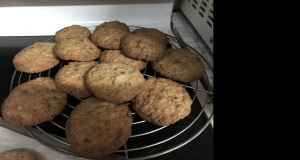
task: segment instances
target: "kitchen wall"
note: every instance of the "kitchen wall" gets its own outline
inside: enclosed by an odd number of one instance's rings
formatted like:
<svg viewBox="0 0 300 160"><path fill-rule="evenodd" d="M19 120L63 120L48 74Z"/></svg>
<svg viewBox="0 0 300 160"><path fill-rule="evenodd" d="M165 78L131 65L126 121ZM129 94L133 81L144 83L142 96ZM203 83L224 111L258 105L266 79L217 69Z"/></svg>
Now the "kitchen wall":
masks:
<svg viewBox="0 0 300 160"><path fill-rule="evenodd" d="M142 4L161 3L165 3L169 1L163 0L50 0L12 0L6 1L2 0L0 1L0 5L1 7L18 6L56 6L75 5L86 5L113 4Z"/></svg>
<svg viewBox="0 0 300 160"><path fill-rule="evenodd" d="M174 0L75 0L71 1L67 0L16 0L12 1L0 1L0 36L23 36L46 35L53 35L58 30L69 25L76 24L87 26L94 26L106 21L119 20L127 24L139 26L152 27L157 28L168 34L172 34L170 28L171 15L173 8Z"/></svg>

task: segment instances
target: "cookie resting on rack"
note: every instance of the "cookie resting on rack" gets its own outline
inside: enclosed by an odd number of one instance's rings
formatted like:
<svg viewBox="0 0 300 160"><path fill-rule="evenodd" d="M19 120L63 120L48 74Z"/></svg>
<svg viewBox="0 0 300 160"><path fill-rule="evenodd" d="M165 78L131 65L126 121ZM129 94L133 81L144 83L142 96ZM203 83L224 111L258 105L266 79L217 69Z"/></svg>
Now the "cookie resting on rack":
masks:
<svg viewBox="0 0 300 160"><path fill-rule="evenodd" d="M54 46L55 48L56 43L46 42L35 42L35 43L26 47L16 54L13 59L13 64L16 70L27 73L37 73L45 71L52 68L57 65L59 64L60 60L56 55L54 51Z"/></svg>
<svg viewBox="0 0 300 160"><path fill-rule="evenodd" d="M99 25L95 28L95 31L99 29L106 30L104 29L111 28L119 28L123 30L129 31L129 27L124 23L116 20L112 21L108 21L103 23Z"/></svg>
<svg viewBox="0 0 300 160"><path fill-rule="evenodd" d="M144 84L146 80L145 79L138 69L126 64L122 63L100 63L91 68L87 73L85 77L85 81L88 88L92 93L96 97L112 103L120 103L127 102L131 100L138 94L142 91Z"/></svg>
<svg viewBox="0 0 300 160"><path fill-rule="evenodd" d="M154 70L159 73L163 76L170 79L177 81L184 82L191 82L196 80L204 76L205 72L205 67L198 55L195 54L188 50L184 49L167 49L166 54L163 58L157 61L151 63Z"/></svg>
<svg viewBox="0 0 300 160"><path fill-rule="evenodd" d="M124 23L117 21L111 21L109 22L105 22L99 25L92 34L91 37L91 41L96 45L103 48L108 49L119 49L120 47L120 39L124 36L129 33L129 27Z"/></svg>
<svg viewBox="0 0 300 160"><path fill-rule="evenodd" d="M153 28L147 28L143 27L138 29L137 29L132 32L132 33L137 34L143 34L148 35L156 39L162 43L167 44L168 42L168 37L166 36L167 35L157 29Z"/></svg>
<svg viewBox="0 0 300 160"><path fill-rule="evenodd" d="M36 125L42 123L46 121L50 121L62 111L67 103L67 94L58 89L55 84L53 79L48 77L40 77L23 83L15 87L4 101L2 105L1 111L4 119L11 123L22 126L31 126Z"/></svg>
<svg viewBox="0 0 300 160"><path fill-rule="evenodd" d="M132 59L148 61L155 61L160 59L165 55L166 51L166 44L162 43L156 39L148 35L144 34L138 34L130 33L121 38L120 47L124 54L128 57L132 58Z"/></svg>
<svg viewBox="0 0 300 160"><path fill-rule="evenodd" d="M161 126L165 126L176 123L179 120L184 118L190 114L191 110L192 101L189 94L184 87L180 84L169 79L161 78L147 78L145 85L145 89L132 100L133 108L140 117L148 122Z"/></svg>
<svg viewBox="0 0 300 160"><path fill-rule="evenodd" d="M55 42L59 42L63 39L68 39L70 38L75 39L80 38L78 39L86 38L90 38L91 34L91 31L87 28L83 26L77 25L73 25L62 28L55 33Z"/></svg>
<svg viewBox="0 0 300 160"><path fill-rule="evenodd" d="M66 93L77 98L85 98L91 96L92 94L88 89L85 82L85 76L88 70L94 66L99 63L95 61L91 61L89 62L70 62L66 65L65 65L57 72L55 76L54 81L57 87L57 88Z"/></svg>
<svg viewBox="0 0 300 160"><path fill-rule="evenodd" d="M129 138L131 134L131 128L133 120L132 115L128 106L123 103L117 104L112 103L101 100L94 97L89 97L79 103L71 113L65 125L65 131L67 139L70 144L71 148L77 153L87 158L96 158L102 156L111 154L118 150Z"/></svg>
<svg viewBox="0 0 300 160"><path fill-rule="evenodd" d="M124 63L130 65L135 68L139 70L142 70L147 66L148 62L140 60L136 60L128 57L124 55L123 51L121 50L104 50L101 54L99 59L100 63L107 62L114 62L119 63L117 62Z"/></svg>
<svg viewBox="0 0 300 160"><path fill-rule="evenodd" d="M58 57L64 60L83 61L92 61L99 58L101 51L100 49L87 38L78 38L76 39L62 39L59 43L58 42L54 48L54 50L57 56Z"/></svg>

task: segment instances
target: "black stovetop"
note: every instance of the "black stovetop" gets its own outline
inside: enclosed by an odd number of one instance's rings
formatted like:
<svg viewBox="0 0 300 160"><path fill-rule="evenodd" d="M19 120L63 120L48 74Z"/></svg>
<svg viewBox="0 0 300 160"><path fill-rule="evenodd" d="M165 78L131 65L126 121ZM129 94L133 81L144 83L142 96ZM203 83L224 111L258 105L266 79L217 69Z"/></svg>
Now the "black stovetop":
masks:
<svg viewBox="0 0 300 160"><path fill-rule="evenodd" d="M0 37L0 79L1 77L0 86L0 101L1 107L3 102L9 93L10 91L10 85L13 74L15 70L13 65L12 60L15 54L25 47L34 43L38 41L45 41L53 36L37 36L31 37L25 36L23 37ZM174 151L159 157L152 159L160 159L158 160L166 159L170 160L185 159L190 159L194 160L198 159L209 160L213 160L213 130L210 124L199 136L187 144ZM199 129L197 129L186 132L184 132L182 137L177 140L179 141L183 138L188 138L190 135L195 133ZM207 120L207 118L203 113L196 125L203 125ZM176 143L176 138L173 142L167 143L162 147L169 148ZM151 138L143 139L143 141L152 141L156 137ZM64 135L59 135L63 133L53 131L53 133L64 137ZM171 131L177 128L172 127ZM198 101L196 105L200 105ZM137 151L136 154L140 154ZM199 108L198 106L194 108Z"/></svg>

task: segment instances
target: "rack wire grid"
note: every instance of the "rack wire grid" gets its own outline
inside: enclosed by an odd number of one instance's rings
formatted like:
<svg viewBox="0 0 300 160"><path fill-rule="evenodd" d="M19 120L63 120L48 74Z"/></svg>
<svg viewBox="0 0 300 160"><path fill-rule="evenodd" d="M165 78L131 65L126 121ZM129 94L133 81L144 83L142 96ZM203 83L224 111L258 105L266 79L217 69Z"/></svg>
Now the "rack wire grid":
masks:
<svg viewBox="0 0 300 160"><path fill-rule="evenodd" d="M111 155L100 157L96 159L109 159L113 158L128 159L147 159L157 157L171 152L185 145L200 135L205 128L209 125L213 115L213 111L210 116L206 116L204 112L206 105L213 93L212 91L206 90L201 87L200 80L192 82L196 85L192 87L191 83L183 83L179 82L189 93L193 101L191 108L191 113L185 118L172 125L162 127L147 122L139 117L133 110L130 102L126 103L131 110L133 118L132 133L127 142L114 153ZM65 134L65 123L73 109L83 100L68 95L68 103L62 112L52 120L30 127L24 127L32 137L42 144L51 149L65 155L76 157L82 159L88 159L81 156L74 152L67 141ZM60 64L46 71L32 74L24 73L15 70L12 76L10 87L10 92L16 86L27 81L40 77L49 77L54 78L55 75L62 66L68 63L68 61L61 60ZM179 47L188 49L199 56L206 65L213 71L212 67L206 59L202 55L187 44L179 40L172 36L166 34L169 40L167 47L170 48L179 48ZM153 70L150 64L145 69L140 71L145 77L164 77ZM197 96L198 91L205 96L204 101L201 105ZM131 32L132 31L142 27L134 26L129 26ZM55 42L53 37L45 41L50 42ZM92 27L88 27L93 33L95 26ZM207 73L204 77L208 82ZM152 142L148 142L150 138Z"/></svg>

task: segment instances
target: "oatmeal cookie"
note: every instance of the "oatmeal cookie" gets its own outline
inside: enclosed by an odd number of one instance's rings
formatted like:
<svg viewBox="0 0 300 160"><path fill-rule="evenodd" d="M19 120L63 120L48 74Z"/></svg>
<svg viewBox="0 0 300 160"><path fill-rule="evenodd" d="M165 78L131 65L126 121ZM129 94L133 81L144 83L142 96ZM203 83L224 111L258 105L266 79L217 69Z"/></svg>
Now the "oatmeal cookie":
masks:
<svg viewBox="0 0 300 160"><path fill-rule="evenodd" d="M67 139L70 144L71 148L75 150L79 154L85 157L90 158L94 158L102 156L111 154L118 150L127 141L131 134L131 128L133 120L130 110L124 103L116 104L105 101L94 97L91 97L86 99L79 103L71 113L69 119L67 120L65 130Z"/></svg>
<svg viewBox="0 0 300 160"><path fill-rule="evenodd" d="M75 39L62 39L59 43L58 42L54 48L54 50L57 56L58 57L64 60L83 61L91 61L96 59L99 58L101 51L100 49L87 38L79 38Z"/></svg>
<svg viewBox="0 0 300 160"><path fill-rule="evenodd" d="M0 160L37 160L37 156L36 158L35 154L28 150L24 149L13 149L0 153Z"/></svg>
<svg viewBox="0 0 300 160"><path fill-rule="evenodd" d="M69 62L68 65L64 65L56 74L54 80L55 83L57 87L58 88L62 91L72 96L79 98L85 98L91 96L91 92L88 89L85 83L85 76L87 72L91 67L92 67L99 63L95 61L91 61L89 62Z"/></svg>
<svg viewBox="0 0 300 160"><path fill-rule="evenodd" d="M79 39L86 38L90 38L91 34L91 31L87 28L83 26L77 25L70 25L72 26L65 27L59 30L55 33L55 42L57 42L57 43L61 41L61 39L66 39L73 38L71 39L81 38Z"/></svg>
<svg viewBox="0 0 300 160"><path fill-rule="evenodd" d="M160 59L165 55L166 51L166 45L164 44L152 37L144 34L136 34L130 33L122 37L120 45L121 49L127 57L138 60L153 61L159 60Z"/></svg>
<svg viewBox="0 0 300 160"><path fill-rule="evenodd" d="M146 67L148 63L147 61L137 60L130 58L124 55L123 51L121 50L106 50L102 52L100 57L99 60L101 62L119 62L124 63L130 65L139 70L143 70Z"/></svg>
<svg viewBox="0 0 300 160"><path fill-rule="evenodd" d="M165 56L161 59L157 61L152 62L152 68L157 72L164 76L173 80L184 82L191 82L200 78L205 75L205 67L200 58L195 54L188 50L184 49L167 49L167 52Z"/></svg>
<svg viewBox="0 0 300 160"><path fill-rule="evenodd" d="M145 89L132 100L133 108L140 117L145 120L151 123L161 126L165 126L176 123L179 120L184 118L190 114L191 110L192 101L189 94L184 87L180 84L169 79L161 78L148 78L145 85Z"/></svg>
<svg viewBox="0 0 300 160"><path fill-rule="evenodd" d="M52 68L57 65L59 64L60 60L56 55L54 51L54 46L55 48L56 43L44 42L35 42L35 43L31 45L26 47L16 54L13 59L13 64L16 70L21 71L19 72L33 73L37 73L45 71Z"/></svg>
<svg viewBox="0 0 300 160"><path fill-rule="evenodd" d="M15 87L4 101L2 105L1 111L4 119L11 123L18 125L25 126L31 126L42 123L46 121L50 121L62 111L67 103L67 94L58 89L55 84L53 79L48 77L41 77L31 80L30 80Z"/></svg>
<svg viewBox="0 0 300 160"><path fill-rule="evenodd" d="M145 79L138 69L126 64L122 63L101 63L96 65L89 70L86 75L86 79L85 80L88 88L93 94L96 97L112 103L118 103L127 102L133 99L136 95L142 91L144 83L145 83Z"/></svg>

